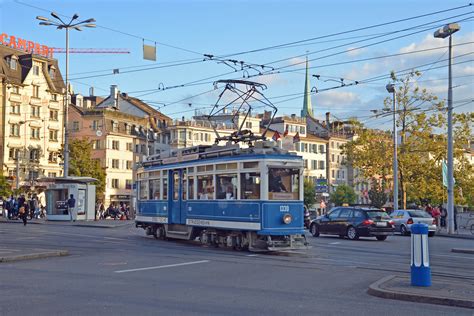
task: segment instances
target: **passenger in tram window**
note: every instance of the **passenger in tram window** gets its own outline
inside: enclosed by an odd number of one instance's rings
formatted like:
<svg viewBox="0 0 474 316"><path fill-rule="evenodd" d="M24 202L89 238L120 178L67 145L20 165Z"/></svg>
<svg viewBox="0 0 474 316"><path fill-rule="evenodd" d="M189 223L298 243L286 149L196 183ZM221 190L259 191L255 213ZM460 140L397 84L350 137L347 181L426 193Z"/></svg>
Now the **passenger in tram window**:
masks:
<svg viewBox="0 0 474 316"><path fill-rule="evenodd" d="M280 169L276 169L272 168L274 169L270 169L269 178L269 191L272 192L287 192L287 190L282 181L281 176L281 171Z"/></svg>
<svg viewBox="0 0 474 316"><path fill-rule="evenodd" d="M234 198L234 190L233 185L229 185L227 186L226 199L229 200L233 200Z"/></svg>

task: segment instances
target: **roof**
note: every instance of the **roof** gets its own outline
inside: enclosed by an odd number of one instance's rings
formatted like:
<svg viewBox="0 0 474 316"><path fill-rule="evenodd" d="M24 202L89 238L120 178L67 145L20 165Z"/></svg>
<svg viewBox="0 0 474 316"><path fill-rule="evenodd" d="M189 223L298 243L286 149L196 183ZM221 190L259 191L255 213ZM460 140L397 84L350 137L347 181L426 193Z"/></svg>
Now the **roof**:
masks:
<svg viewBox="0 0 474 316"><path fill-rule="evenodd" d="M65 84L59 69L57 60L48 58L35 54L27 53L21 50L14 49L0 44L0 75L6 78L9 83L20 85L24 85L24 81L31 69L33 59L39 60L43 62L43 68L42 70L49 88L53 92L58 93L62 93L63 89L65 89ZM18 64L15 70L11 69L7 63L7 57L10 57L14 55L18 57ZM48 71L50 67L54 67L56 70L54 81L50 76Z"/></svg>
<svg viewBox="0 0 474 316"><path fill-rule="evenodd" d="M42 178L38 179L39 182L43 182L62 183L89 183L93 182L98 181L97 179L89 177L67 176L69 177L55 177L49 178L51 177L46 178Z"/></svg>

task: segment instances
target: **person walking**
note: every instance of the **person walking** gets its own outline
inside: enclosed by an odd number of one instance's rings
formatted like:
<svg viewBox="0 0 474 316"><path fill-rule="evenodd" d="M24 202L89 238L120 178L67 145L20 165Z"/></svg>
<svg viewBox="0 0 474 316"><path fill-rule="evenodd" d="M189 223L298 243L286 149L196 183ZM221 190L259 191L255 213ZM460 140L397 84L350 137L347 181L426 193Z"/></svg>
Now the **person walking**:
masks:
<svg viewBox="0 0 474 316"><path fill-rule="evenodd" d="M446 227L447 210L441 205L440 204L441 220L440 226L444 228Z"/></svg>
<svg viewBox="0 0 474 316"><path fill-rule="evenodd" d="M73 194L70 194L70 198L67 200L67 204L69 215L70 213L71 222L75 222L76 218L75 209L75 205L76 201Z"/></svg>

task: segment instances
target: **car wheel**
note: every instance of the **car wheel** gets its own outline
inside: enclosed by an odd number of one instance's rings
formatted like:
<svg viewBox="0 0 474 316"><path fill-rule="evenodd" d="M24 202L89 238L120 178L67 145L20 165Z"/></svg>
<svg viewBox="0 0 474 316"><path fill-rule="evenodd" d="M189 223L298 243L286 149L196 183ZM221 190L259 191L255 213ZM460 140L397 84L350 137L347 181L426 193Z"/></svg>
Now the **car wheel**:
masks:
<svg viewBox="0 0 474 316"><path fill-rule="evenodd" d="M407 235L409 234L405 226L403 225L401 225L400 230L401 235L405 236L409 236Z"/></svg>
<svg viewBox="0 0 474 316"><path fill-rule="evenodd" d="M320 233L319 234L319 229L316 224L312 224L310 227L310 231L313 237L319 237Z"/></svg>
<svg viewBox="0 0 474 316"><path fill-rule="evenodd" d="M383 241L387 239L387 236L376 236L376 239L379 241Z"/></svg>
<svg viewBox="0 0 474 316"><path fill-rule="evenodd" d="M431 237L435 236L435 232L433 231L432 231L428 233L428 236Z"/></svg>
<svg viewBox="0 0 474 316"><path fill-rule="evenodd" d="M352 240L356 240L360 237L359 236L356 229L352 226L348 227L346 234L349 239Z"/></svg>

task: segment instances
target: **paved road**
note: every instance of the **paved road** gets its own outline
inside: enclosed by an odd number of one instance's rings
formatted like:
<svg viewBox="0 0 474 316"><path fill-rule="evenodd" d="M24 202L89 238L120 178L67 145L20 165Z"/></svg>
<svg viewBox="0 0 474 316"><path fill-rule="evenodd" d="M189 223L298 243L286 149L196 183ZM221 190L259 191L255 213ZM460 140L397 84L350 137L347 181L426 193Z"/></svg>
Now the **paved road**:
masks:
<svg viewBox="0 0 474 316"><path fill-rule="evenodd" d="M65 257L7 263L0 263L0 315L96 315L101 314L128 315L132 314L147 315L209 315L213 314L240 315L365 315L369 314L400 315L471 315L473 310L381 299L365 294L369 284L389 274L405 275L409 268L409 237L395 236L382 243L373 239L352 241L331 237L309 238L312 247L308 252L280 255L265 255L202 247L188 242L159 241L144 236L143 231L130 226L111 229L60 226L1 224L0 228L1 250L5 251L28 247L69 250L70 255ZM450 253L452 247L465 248L471 246L472 240L433 237L430 241L433 277L445 276L473 280L474 255Z"/></svg>

